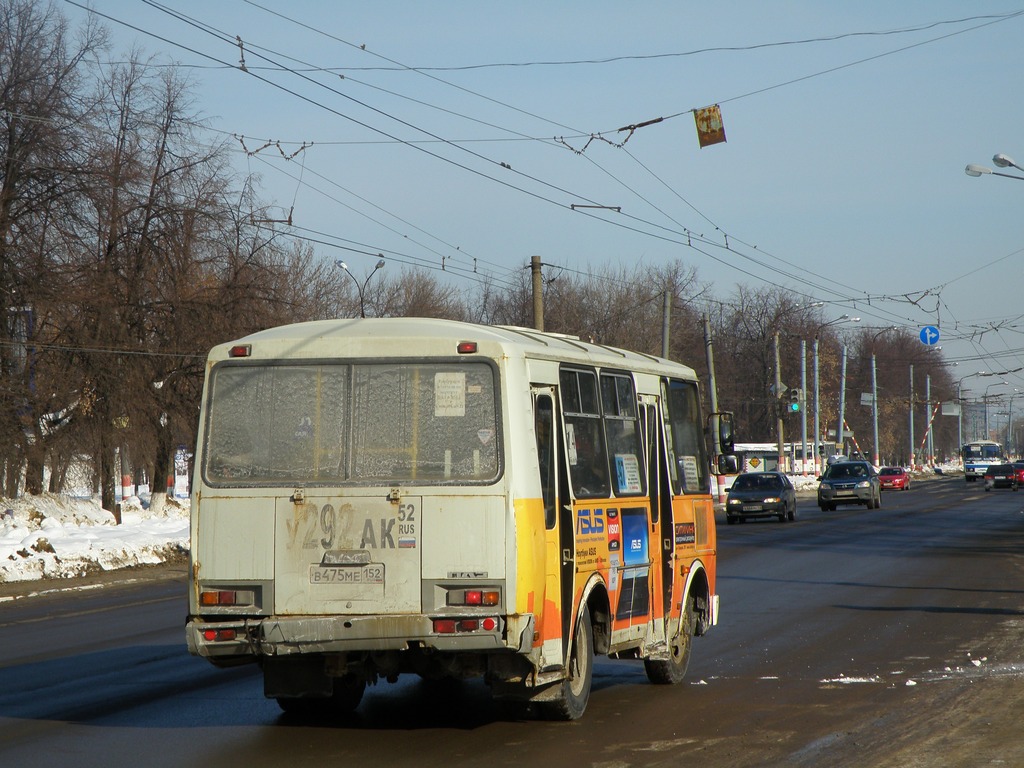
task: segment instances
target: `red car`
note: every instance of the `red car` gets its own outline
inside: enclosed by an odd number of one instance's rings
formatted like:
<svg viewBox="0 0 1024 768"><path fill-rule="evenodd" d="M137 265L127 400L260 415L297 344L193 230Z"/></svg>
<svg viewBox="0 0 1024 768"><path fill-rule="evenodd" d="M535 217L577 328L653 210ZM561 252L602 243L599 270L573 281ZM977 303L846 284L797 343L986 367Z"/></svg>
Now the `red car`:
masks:
<svg viewBox="0 0 1024 768"><path fill-rule="evenodd" d="M1013 464L1014 472L1016 473L1019 485L1024 485L1024 461L1014 461Z"/></svg>
<svg viewBox="0 0 1024 768"><path fill-rule="evenodd" d="M886 490L909 490L911 482L910 476L903 467L883 467L879 472L879 477L881 484L881 489Z"/></svg>

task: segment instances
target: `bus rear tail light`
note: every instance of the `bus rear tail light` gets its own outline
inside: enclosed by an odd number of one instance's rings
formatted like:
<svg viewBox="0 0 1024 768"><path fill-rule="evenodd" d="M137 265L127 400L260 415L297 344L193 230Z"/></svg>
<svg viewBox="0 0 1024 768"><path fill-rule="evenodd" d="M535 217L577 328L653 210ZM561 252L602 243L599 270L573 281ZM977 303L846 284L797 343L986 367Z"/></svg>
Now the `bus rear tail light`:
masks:
<svg viewBox="0 0 1024 768"><path fill-rule="evenodd" d="M499 625L498 620L494 617L475 618L433 619L433 631L437 634L452 634L482 631L487 632L492 632L498 629Z"/></svg>
<svg viewBox="0 0 1024 768"><path fill-rule="evenodd" d="M245 606L250 606L254 605L255 599L254 592L250 590L207 590L200 593L200 604L207 607L214 606L230 607Z"/></svg>
<svg viewBox="0 0 1024 768"><path fill-rule="evenodd" d="M251 356L251 352L252 350L251 345L246 344L244 345L234 345L229 350L229 357L233 358L242 357L247 357Z"/></svg>
<svg viewBox="0 0 1024 768"><path fill-rule="evenodd" d="M465 590L454 590L449 592L448 605L471 606L498 606L500 603L500 591L495 589L467 589Z"/></svg>
<svg viewBox="0 0 1024 768"><path fill-rule="evenodd" d="M203 632L204 639L209 642L235 641L237 637L236 629L208 629Z"/></svg>

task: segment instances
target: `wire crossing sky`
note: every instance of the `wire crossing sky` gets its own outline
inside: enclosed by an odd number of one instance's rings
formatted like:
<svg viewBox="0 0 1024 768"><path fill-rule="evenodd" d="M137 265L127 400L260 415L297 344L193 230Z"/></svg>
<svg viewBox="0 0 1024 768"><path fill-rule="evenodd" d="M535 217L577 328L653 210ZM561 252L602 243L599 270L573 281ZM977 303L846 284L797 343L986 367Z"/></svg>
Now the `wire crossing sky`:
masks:
<svg viewBox="0 0 1024 768"><path fill-rule="evenodd" d="M485 278L507 286L536 253L551 273L630 265L692 264L718 300L729 301L738 286L782 285L807 302L824 301L828 315L857 314L870 326L939 327L943 357L973 369L1010 370L1024 366L1020 301L1024 256L1020 211L1024 187L990 174L974 179L963 172L969 162L989 166L996 152L1024 159L1024 109L1017 87L1024 64L1024 6L950 0L829 4L810 2L528 2L502 5L467 2L342 4L297 0L284 5L257 0L197 4L176 0L93 0L92 9L113 34L112 60L122 60L134 44L157 64L177 63L195 81L196 109L207 119L211 141L232 141L240 170L255 174L293 236L307 238L325 259L344 258L356 270L371 269L381 254L389 264L430 269L470 288ZM728 141L699 149L692 111L718 104ZM66 0L59 8L78 22L88 13L83 3Z"/></svg>

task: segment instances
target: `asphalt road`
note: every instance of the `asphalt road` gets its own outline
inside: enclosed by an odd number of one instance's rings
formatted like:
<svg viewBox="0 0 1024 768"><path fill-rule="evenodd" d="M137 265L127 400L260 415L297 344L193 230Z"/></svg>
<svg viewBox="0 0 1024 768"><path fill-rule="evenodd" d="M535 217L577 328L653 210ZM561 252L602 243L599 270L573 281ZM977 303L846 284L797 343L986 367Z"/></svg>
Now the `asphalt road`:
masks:
<svg viewBox="0 0 1024 768"><path fill-rule="evenodd" d="M1024 493L993 492L952 477L918 482L910 492L885 492L882 509L845 508L822 514L809 497L801 499L796 523L769 521L719 526L721 623L696 643L687 682L675 688L649 685L639 662L598 661L591 703L582 721L546 724L494 704L479 681L441 687L406 678L369 689L357 714L344 722L309 723L287 717L262 696L261 676L250 666L223 671L188 656L184 646L184 564L106 576L94 589L78 583L3 587L0 600L31 590L43 593L0 602L0 764L29 766L329 765L440 766L555 764L608 768L643 766L949 766L1024 765L1024 648Z"/></svg>

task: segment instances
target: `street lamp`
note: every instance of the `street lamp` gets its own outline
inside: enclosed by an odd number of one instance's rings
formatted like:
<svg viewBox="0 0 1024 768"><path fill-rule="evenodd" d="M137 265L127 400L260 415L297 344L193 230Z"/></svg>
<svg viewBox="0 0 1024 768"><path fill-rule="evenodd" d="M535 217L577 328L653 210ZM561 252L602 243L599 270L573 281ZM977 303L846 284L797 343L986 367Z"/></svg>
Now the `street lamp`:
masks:
<svg viewBox="0 0 1024 768"><path fill-rule="evenodd" d="M1024 171L1024 168L1023 168L1015 163L1012 158L1002 153L999 153L993 156L993 162L996 166L1001 168L1012 167L1020 171Z"/></svg>
<svg viewBox="0 0 1024 768"><path fill-rule="evenodd" d="M880 456L879 448L878 425L877 386L876 361L876 357L874 349L874 344L878 337L884 333L897 329L897 326L893 325L883 329L878 332L872 337L871 344L871 365L873 436L873 462L874 466L879 466Z"/></svg>
<svg viewBox="0 0 1024 768"><path fill-rule="evenodd" d="M965 173L970 176L975 177L979 177L983 175L994 175L1024 181L1024 177L1012 174L1003 173L995 171L988 167L974 164L970 164L965 167ZM1004 168L1011 167L1024 172L1024 168L1018 165L1008 156L1002 153L999 153L993 156L993 162L997 167Z"/></svg>
<svg viewBox="0 0 1024 768"><path fill-rule="evenodd" d="M385 266L385 260L381 258L360 285L358 279L354 276L345 261L340 260L336 261L336 265L344 271L353 281L357 289L360 307L360 316L365 319L365 290L368 283L372 276L379 270Z"/></svg>

